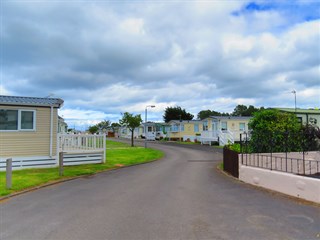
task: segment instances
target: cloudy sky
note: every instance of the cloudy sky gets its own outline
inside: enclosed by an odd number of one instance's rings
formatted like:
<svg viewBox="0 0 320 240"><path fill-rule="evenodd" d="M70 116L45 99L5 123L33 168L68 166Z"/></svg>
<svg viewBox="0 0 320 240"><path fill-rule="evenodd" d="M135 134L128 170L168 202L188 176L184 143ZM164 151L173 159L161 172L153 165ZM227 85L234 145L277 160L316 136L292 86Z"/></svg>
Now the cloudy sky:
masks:
<svg viewBox="0 0 320 240"><path fill-rule="evenodd" d="M201 110L209 109L224 112L232 112L236 105L240 104L269 107L294 107L294 96L291 92L294 88L297 93L297 107L304 108L320 107L320 2L316 0L264 1L229 0L183 1L156 0L152 1L85 1L1 0L1 56L0 95L11 95L45 97L49 95L64 99L65 103L60 113L67 121L70 127L83 127L105 119L117 122L123 112L140 113L144 119L144 110L147 105L153 104L157 107L148 110L148 120L161 121L164 109L168 106L180 106L195 115Z"/></svg>

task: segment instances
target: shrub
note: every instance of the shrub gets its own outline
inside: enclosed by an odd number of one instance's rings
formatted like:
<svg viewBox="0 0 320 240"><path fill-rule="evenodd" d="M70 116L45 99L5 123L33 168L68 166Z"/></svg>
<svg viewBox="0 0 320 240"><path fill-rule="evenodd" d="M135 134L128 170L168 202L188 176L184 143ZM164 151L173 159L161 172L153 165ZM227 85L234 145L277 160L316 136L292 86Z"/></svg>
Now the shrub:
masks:
<svg viewBox="0 0 320 240"><path fill-rule="evenodd" d="M280 152L293 150L301 141L297 138L301 129L301 125L298 121L295 115L290 113L285 113L275 110L267 109L255 113L253 118L250 120L249 125L252 131L251 132L250 149L255 152ZM288 146L292 146L292 149L288 149Z"/></svg>
<svg viewBox="0 0 320 240"><path fill-rule="evenodd" d="M227 148L233 151L240 153L241 151L241 147L239 143L235 143L233 144L229 144L225 146Z"/></svg>

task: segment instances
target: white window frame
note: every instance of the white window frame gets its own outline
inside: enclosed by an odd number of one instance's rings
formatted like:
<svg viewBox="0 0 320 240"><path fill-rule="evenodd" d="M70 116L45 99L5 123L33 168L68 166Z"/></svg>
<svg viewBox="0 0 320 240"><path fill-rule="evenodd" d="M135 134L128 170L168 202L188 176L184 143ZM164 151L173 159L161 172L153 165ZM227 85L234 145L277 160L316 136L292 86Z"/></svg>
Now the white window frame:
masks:
<svg viewBox="0 0 320 240"><path fill-rule="evenodd" d="M9 110L18 111L18 117L17 121L18 127L17 125L17 130L0 130L0 132L19 132L17 131L27 132L36 131L36 110L24 109L2 109L1 107L1 110ZM22 119L21 116L21 112L33 112L33 128L31 129L21 129L21 123Z"/></svg>
<svg viewBox="0 0 320 240"><path fill-rule="evenodd" d="M240 123L239 124L239 131L245 131L246 129L246 124L242 122ZM244 128L242 130L241 128L241 124L243 124Z"/></svg>
<svg viewBox="0 0 320 240"><path fill-rule="evenodd" d="M194 124L194 132L197 133L199 132L199 124Z"/></svg>
<svg viewBox="0 0 320 240"><path fill-rule="evenodd" d="M203 131L208 131L208 121L206 120L202 122L204 123L202 124L203 126Z"/></svg>
<svg viewBox="0 0 320 240"><path fill-rule="evenodd" d="M222 121L224 122L221 122L221 131L227 131L228 129L228 123L226 121ZM225 124L225 129L223 125Z"/></svg>

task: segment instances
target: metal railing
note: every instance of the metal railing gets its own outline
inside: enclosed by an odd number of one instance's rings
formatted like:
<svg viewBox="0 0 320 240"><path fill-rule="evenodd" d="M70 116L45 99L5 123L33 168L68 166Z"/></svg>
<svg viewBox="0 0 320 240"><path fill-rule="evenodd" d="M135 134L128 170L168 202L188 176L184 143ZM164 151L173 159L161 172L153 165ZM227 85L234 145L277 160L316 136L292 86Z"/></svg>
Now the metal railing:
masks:
<svg viewBox="0 0 320 240"><path fill-rule="evenodd" d="M240 142L241 164L243 165L261 168L278 171L308 176L309 175L320 176L320 150L316 147L312 147L306 143L302 132L294 135L288 132L276 132L278 133L270 134L268 139L263 139L254 141L250 138L250 134L246 133L240 135ZM279 141L279 136L282 137L282 141Z"/></svg>
<svg viewBox="0 0 320 240"><path fill-rule="evenodd" d="M255 167L284 172L303 175L315 175L320 173L320 160L316 159L317 158L311 159L312 158L306 159L306 155L312 155L316 157L316 155L311 152L303 152L301 158L292 157L285 153L280 154L264 153L241 154L241 161L242 165ZM297 155L301 155L301 153L296 153Z"/></svg>

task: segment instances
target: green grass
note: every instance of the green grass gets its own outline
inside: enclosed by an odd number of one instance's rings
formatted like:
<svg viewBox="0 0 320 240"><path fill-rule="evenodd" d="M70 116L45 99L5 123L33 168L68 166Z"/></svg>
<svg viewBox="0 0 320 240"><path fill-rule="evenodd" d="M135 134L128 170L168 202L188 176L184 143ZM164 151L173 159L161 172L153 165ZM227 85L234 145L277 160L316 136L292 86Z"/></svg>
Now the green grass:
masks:
<svg viewBox="0 0 320 240"><path fill-rule="evenodd" d="M224 148L224 146L214 145L211 147L222 149Z"/></svg>
<svg viewBox="0 0 320 240"><path fill-rule="evenodd" d="M126 148L130 147L130 145L126 143L120 142L116 142L108 139L106 142L106 147L107 149L114 148Z"/></svg>
<svg viewBox="0 0 320 240"><path fill-rule="evenodd" d="M106 163L102 164L96 164L72 166L64 166L64 176L60 177L59 174L59 168L33 169L17 170L12 172L12 188L8 191L5 186L5 172L0 172L0 196L3 196L26 189L52 182L70 178L83 175L90 175L101 171L142 163L149 162L160 158L164 155L162 151L147 148L147 149L139 147L131 147L127 144L123 143L115 142L108 140L106 145L108 149L106 153L107 157Z"/></svg>

